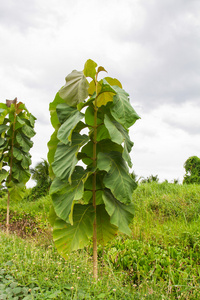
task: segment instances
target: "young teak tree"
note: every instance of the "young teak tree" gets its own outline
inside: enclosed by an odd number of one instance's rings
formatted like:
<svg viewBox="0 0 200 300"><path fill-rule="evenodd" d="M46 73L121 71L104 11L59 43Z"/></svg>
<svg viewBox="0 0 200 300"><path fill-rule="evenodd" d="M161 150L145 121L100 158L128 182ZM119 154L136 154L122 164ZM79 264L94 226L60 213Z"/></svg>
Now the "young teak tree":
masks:
<svg viewBox="0 0 200 300"><path fill-rule="evenodd" d="M48 144L49 149L48 158L51 168L51 175L54 179L50 189L53 205L51 213L51 219L53 227L53 237L56 247L63 257L67 257L70 252L86 246L92 236L93 238L93 269L94 277L97 278L97 243L104 245L120 231L126 234L130 234L129 224L133 217L132 193L136 187L136 183L130 175L128 166L131 167L131 159L129 154L133 145L129 137L129 129L139 117L129 102L129 95L123 90L120 82L116 79L108 77L98 80L99 72L106 72L102 66L98 67L94 61L88 60L85 64L83 71L72 71L66 78L66 84L59 90L50 106L51 122L55 130Z"/></svg>
<svg viewBox="0 0 200 300"><path fill-rule="evenodd" d="M7 233L9 230L9 206L10 200L16 201L21 199L23 196L26 182L29 180L30 176L29 167L31 163L31 156L29 153L30 148L32 147L33 143L31 139L35 134L34 127L35 119L36 119L33 115L29 113L25 106L22 102L17 103L17 97L13 100L6 100L6 104L0 102L0 181L1 187L7 187L8 192L7 209L7 218L6 222L7 228Z"/></svg>

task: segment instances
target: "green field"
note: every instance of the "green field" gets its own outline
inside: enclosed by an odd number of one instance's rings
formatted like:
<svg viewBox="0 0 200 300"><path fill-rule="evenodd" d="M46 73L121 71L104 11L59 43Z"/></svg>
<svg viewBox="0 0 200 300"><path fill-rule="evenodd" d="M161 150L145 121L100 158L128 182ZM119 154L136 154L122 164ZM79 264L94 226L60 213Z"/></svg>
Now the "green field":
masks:
<svg viewBox="0 0 200 300"><path fill-rule="evenodd" d="M128 237L124 235L119 235L104 248L98 247L99 267L99 280L95 283L92 276L92 244L83 250L72 253L67 261L60 257L52 243L51 230L48 220L48 212L50 205L50 197L44 197L32 202L23 201L19 203L11 203L11 233L8 237L4 231L6 212L6 198L0 198L0 299L124 299L200 299L200 185L183 185L153 182L139 185L133 195L133 202L135 206L135 216L131 225L132 235Z"/></svg>

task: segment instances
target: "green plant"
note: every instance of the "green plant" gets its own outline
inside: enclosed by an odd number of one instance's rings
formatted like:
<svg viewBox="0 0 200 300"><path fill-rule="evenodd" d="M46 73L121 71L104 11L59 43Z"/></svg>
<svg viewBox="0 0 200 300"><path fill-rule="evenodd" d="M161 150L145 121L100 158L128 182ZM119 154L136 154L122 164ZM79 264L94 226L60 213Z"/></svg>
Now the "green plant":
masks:
<svg viewBox="0 0 200 300"><path fill-rule="evenodd" d="M58 250L65 258L70 251L84 247L93 235L93 269L94 277L97 278L97 242L103 245L116 236L118 230L127 234L131 233L129 225L133 217L132 193L136 187L136 183L130 175L127 164L131 167L131 159L129 154L133 145L129 137L128 128L134 124L139 117L129 102L129 95L123 90L120 82L116 79L106 77L98 81L99 72L106 72L102 66L98 67L94 61L88 60L85 64L83 71L73 71L66 78L66 83L56 95L54 101L50 104L51 122L55 130L48 144L49 149L48 158L51 168L51 173L54 179L50 189L54 210L51 218L53 227L53 239ZM77 165L81 160L85 166ZM84 129L86 134L79 133ZM89 84L87 77L91 80Z"/></svg>
<svg viewBox="0 0 200 300"><path fill-rule="evenodd" d="M188 158L184 165L184 166L186 173L184 177L183 183L188 184L192 184L197 183L195 184L200 184L200 158L196 157L198 156L193 156L189 158Z"/></svg>
<svg viewBox="0 0 200 300"><path fill-rule="evenodd" d="M0 102L0 181L3 187L4 182L8 190L7 211L7 218L6 222L7 226L7 233L9 230L9 206L10 200L18 200L22 199L26 183L30 177L29 167L31 163L31 156L29 153L30 148L32 147L33 143L30 139L35 135L34 127L35 119L33 115L29 113L25 106L22 102L17 103L17 97L13 100L6 100L6 104Z"/></svg>

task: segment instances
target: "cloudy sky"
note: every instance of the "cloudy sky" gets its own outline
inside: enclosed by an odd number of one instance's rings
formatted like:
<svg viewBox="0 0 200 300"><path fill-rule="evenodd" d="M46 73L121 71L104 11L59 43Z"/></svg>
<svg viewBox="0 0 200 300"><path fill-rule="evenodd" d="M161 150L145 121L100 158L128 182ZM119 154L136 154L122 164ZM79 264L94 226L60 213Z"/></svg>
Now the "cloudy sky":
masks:
<svg viewBox="0 0 200 300"><path fill-rule="evenodd" d="M65 82L65 78L73 69L82 70L85 62L89 57L104 67L108 72L108 76L118 78L126 91L130 94L131 103L141 118L130 130L130 135L134 145L131 155L133 164L133 169L138 176L158 175L161 182L166 179L171 182L177 178L181 183L184 175L184 162L191 156L195 155L200 157L200 0L89 0L85 1L77 0L0 0L0 102L17 97L19 101L24 102L31 113L37 117L35 129L37 133L33 140L34 146L31 151L33 166L43 158L47 158L47 143L53 131L50 121L48 108L56 93Z"/></svg>

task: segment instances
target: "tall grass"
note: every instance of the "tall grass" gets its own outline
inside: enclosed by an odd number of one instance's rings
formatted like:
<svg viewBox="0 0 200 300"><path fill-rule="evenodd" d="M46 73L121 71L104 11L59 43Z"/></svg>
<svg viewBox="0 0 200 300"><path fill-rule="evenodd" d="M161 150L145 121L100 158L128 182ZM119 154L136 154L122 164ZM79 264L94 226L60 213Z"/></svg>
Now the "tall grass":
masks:
<svg viewBox="0 0 200 300"><path fill-rule="evenodd" d="M131 225L132 233L130 237L121 234L104 248L98 247L99 263L101 267L99 281L95 284L91 273L92 244L83 250L72 253L66 261L59 256L50 239L43 239L41 233L30 240L23 240L14 235L7 236L0 232L0 261L2 272L0 276L0 296L1 294L1 280L13 291L10 284L21 288L24 298L20 298L20 294L15 295L16 299L153 299L185 299L200 299L200 185L181 185L165 183L159 184L153 182L139 185L133 195L133 202L135 206L135 216ZM49 228L47 217L51 199L47 196L35 202L11 203L11 211L18 215L25 213L30 214L36 224L41 224L43 231ZM0 202L0 212L4 209L5 201L3 198Z"/></svg>

